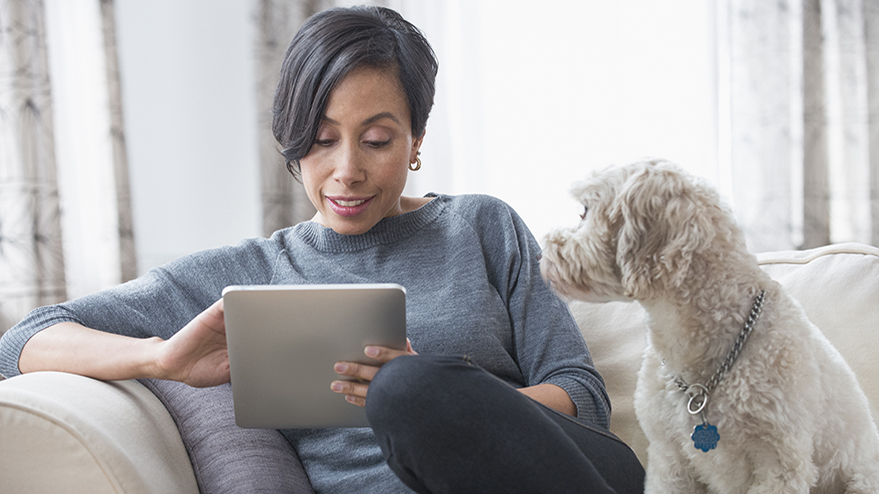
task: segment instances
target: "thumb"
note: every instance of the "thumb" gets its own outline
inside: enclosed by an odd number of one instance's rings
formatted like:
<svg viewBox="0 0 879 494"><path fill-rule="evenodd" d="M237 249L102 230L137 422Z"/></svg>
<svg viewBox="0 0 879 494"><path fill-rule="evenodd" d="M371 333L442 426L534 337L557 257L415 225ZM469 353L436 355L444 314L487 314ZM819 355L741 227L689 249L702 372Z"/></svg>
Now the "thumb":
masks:
<svg viewBox="0 0 879 494"><path fill-rule="evenodd" d="M202 322L212 329L225 332L224 305L224 300L221 298L214 303L200 314L199 317L202 318Z"/></svg>

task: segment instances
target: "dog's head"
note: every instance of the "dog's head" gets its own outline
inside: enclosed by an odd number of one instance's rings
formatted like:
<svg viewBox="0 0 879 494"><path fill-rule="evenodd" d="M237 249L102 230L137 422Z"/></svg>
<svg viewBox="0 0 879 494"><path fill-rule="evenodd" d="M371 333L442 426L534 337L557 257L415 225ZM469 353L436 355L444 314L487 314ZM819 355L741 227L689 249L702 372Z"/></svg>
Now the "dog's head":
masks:
<svg viewBox="0 0 879 494"><path fill-rule="evenodd" d="M744 249L744 242L731 214L722 204L716 191L705 183L669 162L656 160L639 162L594 173L590 178L573 186L570 193L584 206L582 220L576 227L556 230L547 235L541 263L542 274L559 294L568 298L599 302L615 300L648 300L660 297L670 291L685 289L684 284L700 255L710 251L719 242L733 249Z"/></svg>

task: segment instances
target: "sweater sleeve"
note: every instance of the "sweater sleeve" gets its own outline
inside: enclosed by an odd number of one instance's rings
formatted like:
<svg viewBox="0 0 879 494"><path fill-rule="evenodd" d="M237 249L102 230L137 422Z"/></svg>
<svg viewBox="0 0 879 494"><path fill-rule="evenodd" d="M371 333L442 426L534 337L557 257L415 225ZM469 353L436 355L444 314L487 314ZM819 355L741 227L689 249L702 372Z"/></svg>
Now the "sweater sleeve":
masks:
<svg viewBox="0 0 879 494"><path fill-rule="evenodd" d="M603 380L593 364L588 348L568 307L550 288L540 275L539 262L540 246L523 221L511 207L504 205L496 214L501 217L482 225L487 249L494 252L503 252L504 256L493 256L494 276L493 283L507 302L513 333L514 356L528 386L549 383L557 385L566 391L576 405L579 418L609 428L610 404Z"/></svg>
<svg viewBox="0 0 879 494"><path fill-rule="evenodd" d="M18 324L5 333L0 340L0 374L8 378L20 374L18 363L23 348L30 338L44 329L61 322L74 322L96 330L139 338L158 336L166 340L193 318L221 297L222 289L231 284L256 284L269 282L272 270L272 246L266 239L250 239L235 246L210 250L187 256L150 271L138 279L64 303L35 309Z"/></svg>

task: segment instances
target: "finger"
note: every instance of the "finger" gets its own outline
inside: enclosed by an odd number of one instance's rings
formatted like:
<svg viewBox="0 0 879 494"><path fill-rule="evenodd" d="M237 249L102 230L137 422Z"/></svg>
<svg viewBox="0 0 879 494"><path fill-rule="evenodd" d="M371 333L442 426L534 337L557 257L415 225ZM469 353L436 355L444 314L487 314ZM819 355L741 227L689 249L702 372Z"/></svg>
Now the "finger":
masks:
<svg viewBox="0 0 879 494"><path fill-rule="evenodd" d="M400 356L407 355L412 355L416 354L407 339L407 348L404 350L399 350L378 346L367 346L364 350L364 354L369 357L380 362L386 363Z"/></svg>
<svg viewBox="0 0 879 494"><path fill-rule="evenodd" d="M337 374L367 381L371 381L377 373L379 369L379 367L369 365L346 362L337 362L334 366L334 370Z"/></svg>
<svg viewBox="0 0 879 494"><path fill-rule="evenodd" d="M361 383L350 381L344 381L338 380L332 382L331 387L332 391L338 394L342 394L363 397L365 397L368 391L368 383Z"/></svg>
<svg viewBox="0 0 879 494"><path fill-rule="evenodd" d="M349 403L362 408L365 407L365 398L363 398L358 396L346 395L345 400Z"/></svg>
<svg viewBox="0 0 879 494"><path fill-rule="evenodd" d="M201 334L212 333L219 335L225 335L224 303L221 297L216 302L200 313L183 327L181 331L187 330L194 331Z"/></svg>
<svg viewBox="0 0 879 494"><path fill-rule="evenodd" d="M336 393L345 395L345 398L348 402L358 406L365 406L365 398L368 391L368 384L345 381L334 381L331 385L331 390Z"/></svg>

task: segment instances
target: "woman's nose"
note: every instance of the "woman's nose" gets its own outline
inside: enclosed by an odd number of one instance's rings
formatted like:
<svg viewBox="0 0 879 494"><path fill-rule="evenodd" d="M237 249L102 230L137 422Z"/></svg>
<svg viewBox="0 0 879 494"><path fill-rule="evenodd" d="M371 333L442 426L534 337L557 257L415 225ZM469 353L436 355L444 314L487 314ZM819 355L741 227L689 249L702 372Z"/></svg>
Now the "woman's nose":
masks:
<svg viewBox="0 0 879 494"><path fill-rule="evenodd" d="M346 149L339 154L336 161L333 175L335 180L339 181L345 184L351 184L361 182L365 180L365 170L362 158L356 149Z"/></svg>

